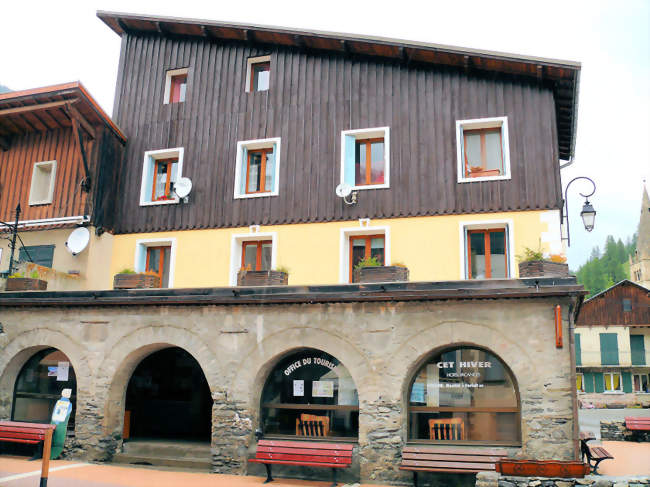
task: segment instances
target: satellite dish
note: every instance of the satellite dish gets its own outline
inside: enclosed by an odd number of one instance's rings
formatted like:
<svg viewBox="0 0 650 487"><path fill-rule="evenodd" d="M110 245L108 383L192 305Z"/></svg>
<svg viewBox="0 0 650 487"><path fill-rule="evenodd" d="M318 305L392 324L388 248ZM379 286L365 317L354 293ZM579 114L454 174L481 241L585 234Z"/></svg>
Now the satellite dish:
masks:
<svg viewBox="0 0 650 487"><path fill-rule="evenodd" d="M89 242L90 236L89 230L85 227L79 227L74 230L69 236L65 244L67 248L72 254L73 256L78 254L84 250L87 246Z"/></svg>
<svg viewBox="0 0 650 487"><path fill-rule="evenodd" d="M340 197L344 198L350 195L352 191L352 187L348 184L344 182L337 186L335 190L338 197Z"/></svg>
<svg viewBox="0 0 650 487"><path fill-rule="evenodd" d="M174 190L177 195L181 198L186 198L191 191L192 187L192 183L190 179L186 177L180 177L174 184Z"/></svg>

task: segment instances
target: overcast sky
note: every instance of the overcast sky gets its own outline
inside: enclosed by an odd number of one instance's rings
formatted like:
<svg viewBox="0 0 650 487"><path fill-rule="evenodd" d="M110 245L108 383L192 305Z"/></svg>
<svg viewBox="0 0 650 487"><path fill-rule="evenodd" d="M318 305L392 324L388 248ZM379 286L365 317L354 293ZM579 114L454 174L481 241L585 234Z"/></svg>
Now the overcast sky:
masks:
<svg viewBox="0 0 650 487"><path fill-rule="evenodd" d="M273 25L381 36L577 61L582 63L579 97L579 113L575 163L561 172L564 186L575 176L586 175L595 180L598 188L591 200L597 212L596 227L592 233L585 232L579 217L583 200L577 192L590 190L589 184L578 181L571 186L569 197L572 245L568 253L570 266L574 269L585 261L594 245L602 247L608 234L625 239L634 233L638 225L643 179L650 176L650 0L600 1L547 0L543 2L509 1L397 1L329 0L325 2L249 0L236 2L122 0L46 2L24 1L3 2L0 20L0 83L14 90L80 80L110 115L112 108L120 45L119 37L96 17L96 10L102 10Z"/></svg>

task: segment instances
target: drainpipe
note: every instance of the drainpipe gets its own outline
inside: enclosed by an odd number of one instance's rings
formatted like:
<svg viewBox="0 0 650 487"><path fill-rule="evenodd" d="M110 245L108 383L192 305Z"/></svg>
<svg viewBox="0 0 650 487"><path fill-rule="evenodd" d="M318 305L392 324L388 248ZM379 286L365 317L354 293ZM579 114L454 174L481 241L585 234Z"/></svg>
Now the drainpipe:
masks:
<svg viewBox="0 0 650 487"><path fill-rule="evenodd" d="M565 168L573 164L574 162L574 157L570 157L569 160L562 164L563 163L560 163L559 168L560 170ZM559 160L562 161L562 159Z"/></svg>
<svg viewBox="0 0 650 487"><path fill-rule="evenodd" d="M574 332L575 328L572 318L574 309L574 305L569 303L568 316L569 344L571 375L571 383L570 385L573 390L571 397L572 397L572 404L574 420L573 425L572 439L574 450L574 460L580 460L581 450L580 452L579 431L578 406L576 383L576 367L575 344Z"/></svg>

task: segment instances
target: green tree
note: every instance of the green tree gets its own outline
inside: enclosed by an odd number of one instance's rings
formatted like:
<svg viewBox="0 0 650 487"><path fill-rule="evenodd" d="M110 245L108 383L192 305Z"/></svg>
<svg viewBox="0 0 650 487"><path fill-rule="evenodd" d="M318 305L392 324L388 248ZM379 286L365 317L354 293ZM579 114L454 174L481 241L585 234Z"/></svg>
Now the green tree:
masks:
<svg viewBox="0 0 650 487"><path fill-rule="evenodd" d="M605 248L602 254L598 247L593 247L589 260L577 270L576 275L578 282L583 285L589 293L590 297L625 279L629 278L629 256L634 253L636 246L636 234L627 239L627 243L624 244L620 237L617 241L611 235L606 238Z"/></svg>

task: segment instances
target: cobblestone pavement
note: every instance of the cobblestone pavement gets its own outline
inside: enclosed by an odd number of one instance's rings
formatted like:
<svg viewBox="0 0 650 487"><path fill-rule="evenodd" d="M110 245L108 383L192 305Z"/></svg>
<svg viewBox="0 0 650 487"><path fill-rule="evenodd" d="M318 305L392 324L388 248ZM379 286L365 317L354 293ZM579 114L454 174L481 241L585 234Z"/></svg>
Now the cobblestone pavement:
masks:
<svg viewBox="0 0 650 487"><path fill-rule="evenodd" d="M168 470L98 464L89 464L71 461L60 460L51 462L48 487L262 487L265 478L259 477L172 471ZM41 461L28 461L23 457L0 456L0 487L36 487L39 483ZM330 487L331 481L319 482L279 478L269 485L273 487ZM376 485L363 483L362 487L381 487ZM326 471L323 478L328 478L330 472ZM357 486L360 484L346 484L350 486ZM339 487L346 485L339 483Z"/></svg>

